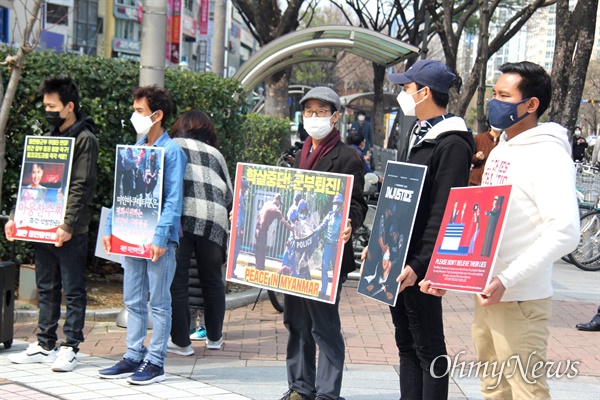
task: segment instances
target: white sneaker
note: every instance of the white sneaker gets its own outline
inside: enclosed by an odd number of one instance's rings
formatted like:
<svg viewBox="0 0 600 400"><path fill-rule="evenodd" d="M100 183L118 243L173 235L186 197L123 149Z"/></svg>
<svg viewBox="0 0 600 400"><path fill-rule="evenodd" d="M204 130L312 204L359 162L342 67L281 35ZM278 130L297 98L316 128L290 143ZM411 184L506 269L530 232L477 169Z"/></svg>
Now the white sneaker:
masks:
<svg viewBox="0 0 600 400"><path fill-rule="evenodd" d="M219 350L222 348L223 344L223 339L221 338L217 341L212 341L207 338L206 343L206 348L208 349L215 350Z"/></svg>
<svg viewBox="0 0 600 400"><path fill-rule="evenodd" d="M194 351L191 345L189 345L185 347L179 346L175 344L169 339L167 348L167 352L183 356L189 356L194 355Z"/></svg>
<svg viewBox="0 0 600 400"><path fill-rule="evenodd" d="M78 363L76 354L72 347L66 346L61 346L57 353L56 360L52 364L51 369L56 372L70 372L76 367Z"/></svg>
<svg viewBox="0 0 600 400"><path fill-rule="evenodd" d="M8 355L8 359L12 362L18 364L41 363L53 363L57 357L57 353L55 349L50 350L46 350L42 348L39 344L39 342L29 344L27 349L19 353L13 354Z"/></svg>

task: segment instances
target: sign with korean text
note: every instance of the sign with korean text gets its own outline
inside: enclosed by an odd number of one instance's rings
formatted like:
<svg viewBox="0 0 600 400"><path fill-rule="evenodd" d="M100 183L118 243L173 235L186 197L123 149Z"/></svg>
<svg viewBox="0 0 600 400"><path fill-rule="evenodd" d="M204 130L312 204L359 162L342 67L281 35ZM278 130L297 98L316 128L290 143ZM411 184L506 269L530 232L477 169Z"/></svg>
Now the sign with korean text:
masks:
<svg viewBox="0 0 600 400"><path fill-rule="evenodd" d="M115 182L112 215L111 253L140 258L150 258L150 249L155 229L161 214L164 149L160 147L118 145L116 155Z"/></svg>
<svg viewBox="0 0 600 400"><path fill-rule="evenodd" d="M357 289L358 293L389 305L395 306L398 294L399 286L396 280L405 265L407 252L416 215L427 168L425 166L389 161L387 165L377 206L376 213L369 241L367 255L363 265L359 284Z"/></svg>
<svg viewBox="0 0 600 400"><path fill-rule="evenodd" d="M26 136L20 182L15 210L14 219L16 226L15 239L37 242L55 243L57 229L63 222L65 214L68 194L73 153L75 138L69 138L46 136Z"/></svg>
<svg viewBox="0 0 600 400"><path fill-rule="evenodd" d="M433 288L475 293L481 293L491 279L491 272L497 255L498 247L504 228L505 217L508 211L512 185L485 186L458 188L452 188L449 197L434 250L425 279L430 281Z"/></svg>
<svg viewBox="0 0 600 400"><path fill-rule="evenodd" d="M349 213L354 176L250 164L238 163L236 175L231 236L227 265L226 280L330 303L336 302L344 243L341 238Z"/></svg>

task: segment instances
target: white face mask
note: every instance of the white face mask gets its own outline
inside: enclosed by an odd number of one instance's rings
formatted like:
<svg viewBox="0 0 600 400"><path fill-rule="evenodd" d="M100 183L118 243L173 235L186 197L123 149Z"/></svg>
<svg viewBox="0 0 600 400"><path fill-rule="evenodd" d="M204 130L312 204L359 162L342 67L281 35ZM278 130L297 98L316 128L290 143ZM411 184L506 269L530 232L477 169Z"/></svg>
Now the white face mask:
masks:
<svg viewBox="0 0 600 400"><path fill-rule="evenodd" d="M416 105L422 102L423 100L419 101L419 103L416 103L413 96L420 91L424 89L424 87L416 92L411 94L406 93L403 89L397 97L397 101L399 104L402 111L405 116L414 116L416 115L415 111Z"/></svg>
<svg viewBox="0 0 600 400"><path fill-rule="evenodd" d="M130 120L135 129L138 134L143 135L147 135L154 123L150 117L156 113L156 111L149 116L144 116L134 111L130 119Z"/></svg>
<svg viewBox="0 0 600 400"><path fill-rule="evenodd" d="M320 140L324 138L332 131L333 127L331 124L331 119L335 113L329 117L319 117L303 118L304 128L307 132L313 139Z"/></svg>
<svg viewBox="0 0 600 400"><path fill-rule="evenodd" d="M361 122L365 120L365 116L361 115L359 117L358 115L358 120Z"/></svg>

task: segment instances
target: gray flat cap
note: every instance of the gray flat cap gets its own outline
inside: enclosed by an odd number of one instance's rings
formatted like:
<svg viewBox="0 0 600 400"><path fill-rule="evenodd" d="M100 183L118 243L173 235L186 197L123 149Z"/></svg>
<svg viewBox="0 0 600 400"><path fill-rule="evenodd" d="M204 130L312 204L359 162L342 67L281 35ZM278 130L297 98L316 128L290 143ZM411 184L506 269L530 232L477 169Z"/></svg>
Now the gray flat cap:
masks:
<svg viewBox="0 0 600 400"><path fill-rule="evenodd" d="M340 112L341 104L340 97L331 88L325 87L315 87L307 92L305 96L300 100L300 105L303 106L305 102L311 99L316 99L330 104L334 106L336 111Z"/></svg>

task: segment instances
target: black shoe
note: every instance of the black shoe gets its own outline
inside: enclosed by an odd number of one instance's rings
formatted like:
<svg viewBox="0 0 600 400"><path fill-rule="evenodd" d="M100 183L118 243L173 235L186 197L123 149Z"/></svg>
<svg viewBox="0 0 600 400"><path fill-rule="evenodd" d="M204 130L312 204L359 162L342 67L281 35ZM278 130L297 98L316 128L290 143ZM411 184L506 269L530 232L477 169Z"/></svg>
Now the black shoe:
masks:
<svg viewBox="0 0 600 400"><path fill-rule="evenodd" d="M593 320L588 323L581 323L576 325L576 329L583 331L600 331L600 323L595 320L595 317Z"/></svg>

